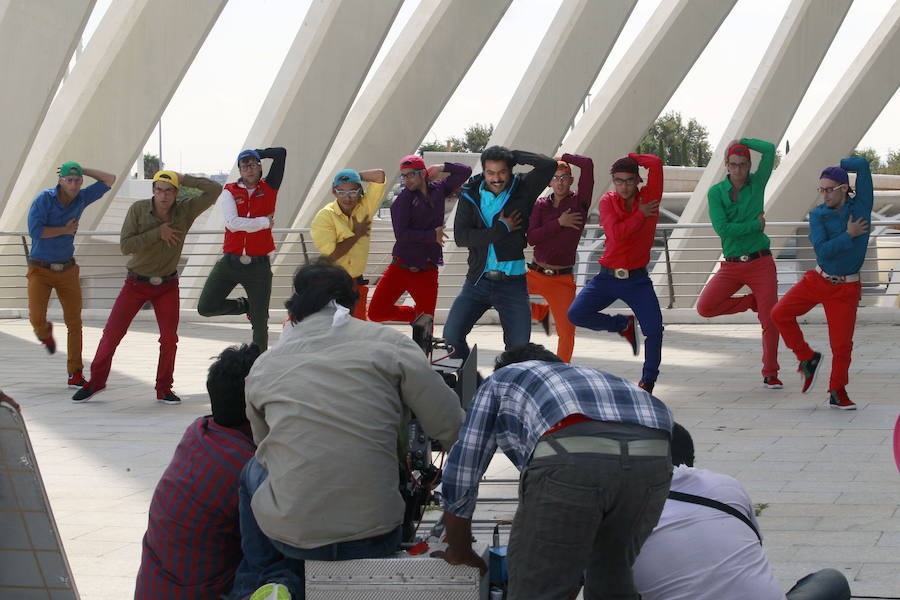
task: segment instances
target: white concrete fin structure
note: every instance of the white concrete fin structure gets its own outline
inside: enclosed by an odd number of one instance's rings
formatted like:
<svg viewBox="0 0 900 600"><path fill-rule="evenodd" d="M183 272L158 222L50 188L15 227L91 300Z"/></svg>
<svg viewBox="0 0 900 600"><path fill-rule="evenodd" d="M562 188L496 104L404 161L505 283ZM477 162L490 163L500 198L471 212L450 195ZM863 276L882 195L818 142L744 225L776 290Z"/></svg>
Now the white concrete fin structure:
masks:
<svg viewBox="0 0 900 600"><path fill-rule="evenodd" d="M316 0L310 7L242 147L234 150L234 157L243 148L261 148L276 146L288 148L288 160L279 194L275 218L276 224L283 226L293 221L315 178L402 4L402 0L381 0L376 3L365 0ZM205 276L217 258L216 254L221 247L221 239L203 235L198 241L198 255L192 255L182 273L185 283L182 299L184 307L195 306ZM223 228L222 212L215 208L198 218L197 227L201 229ZM342 31L355 31L353 44L347 44ZM237 180L238 174L235 164L229 175L229 181Z"/></svg>
<svg viewBox="0 0 900 600"><path fill-rule="evenodd" d="M55 0L43 2L3 2L0 6L0 71L4 76L4 89L17 91L2 94L0 113L0 129L3 133L3 146L0 150L0 214L2 214L9 194L57 89L67 70L69 61L78 44L96 0ZM17 35L23 31L31 32L26 36Z"/></svg>
<svg viewBox="0 0 900 600"><path fill-rule="evenodd" d="M751 137L776 142L781 139L850 7L852 0L794 0L790 4L732 118L716 146L712 159L704 171L681 215L680 223L708 222L707 190L725 176L723 156L727 142L740 137ZM710 235L708 231L687 229L675 231L669 241L672 262L687 259L703 259L708 262L693 264L690 271L704 274L678 273L676 284L694 283L694 287L679 287L679 293L698 294L721 253L715 250L703 251L697 249L717 245L702 237ZM684 304L692 305L694 300L676 299L676 306ZM662 278L661 272L657 266L655 277Z"/></svg>

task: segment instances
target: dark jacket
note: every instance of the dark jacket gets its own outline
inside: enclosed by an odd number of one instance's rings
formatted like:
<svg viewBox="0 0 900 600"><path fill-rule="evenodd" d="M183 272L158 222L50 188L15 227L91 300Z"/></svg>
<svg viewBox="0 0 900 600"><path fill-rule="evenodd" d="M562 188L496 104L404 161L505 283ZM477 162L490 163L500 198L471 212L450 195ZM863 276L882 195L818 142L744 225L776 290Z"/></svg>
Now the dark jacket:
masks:
<svg viewBox="0 0 900 600"><path fill-rule="evenodd" d="M523 260L527 228L533 206L540 193L547 187L557 168L556 161L544 155L516 150L512 152L516 164L526 164L534 167L529 173L513 175L509 197L503 207L490 224L485 223L480 210L480 187L484 177L482 173L474 176L461 188L454 225L454 239L457 246L468 248L468 265L467 280L475 284L484 270L488 254L488 247L493 243L498 261ZM510 232L500 218L504 214L508 215L517 210L521 213L521 225L519 229Z"/></svg>

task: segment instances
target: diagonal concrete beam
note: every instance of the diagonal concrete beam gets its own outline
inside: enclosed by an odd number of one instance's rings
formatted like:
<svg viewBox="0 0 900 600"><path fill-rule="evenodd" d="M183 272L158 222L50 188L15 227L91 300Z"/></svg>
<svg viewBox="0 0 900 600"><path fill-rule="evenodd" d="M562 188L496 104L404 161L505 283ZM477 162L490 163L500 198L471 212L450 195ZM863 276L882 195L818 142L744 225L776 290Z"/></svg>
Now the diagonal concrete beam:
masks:
<svg viewBox="0 0 900 600"><path fill-rule="evenodd" d="M419 5L376 73L359 97L347 117L324 164L292 225L296 227L307 227L318 210L330 200L330 183L335 172L344 167L385 169L389 184L396 179L398 158L414 151L442 110L510 4L510 0L483 2L479 0L430 0ZM292 235L282 246L281 251L299 251L295 243L300 239ZM276 274L289 274L289 269L276 258Z"/></svg>
<svg viewBox="0 0 900 600"><path fill-rule="evenodd" d="M592 157L598 173L606 173L607 165L635 148L647 130L665 106L734 5L736 0L673 0L662 3L638 35L628 52L592 101L591 106L562 144L562 150ZM604 177L598 177L595 190L601 190L606 182Z"/></svg>
<svg viewBox="0 0 900 600"><path fill-rule="evenodd" d="M16 183L0 222L1 230L21 230L25 228L29 204L40 189L52 186L56 182L55 166L66 160L73 160L117 174L120 183L128 174L142 148L225 4L226 0L118 0L112 3L87 47L49 110ZM84 213L80 226L87 231L99 222L115 193L115 188Z"/></svg>
<svg viewBox="0 0 900 600"><path fill-rule="evenodd" d="M836 164L851 152L869 129L900 86L900 3L895 3L864 47L851 64L835 89L827 98L807 129L792 147L790 152L773 175L766 200L766 218L771 221L802 221L808 211L820 201L814 191L819 173L824 167ZM773 228L773 233L789 233L789 230Z"/></svg>
<svg viewBox="0 0 900 600"><path fill-rule="evenodd" d="M723 152L728 142L735 138L750 137L778 142L783 136L831 43L850 7L852 0L792 0L769 46L716 147L716 152L697 184L680 218L681 223L708 222L707 191L725 176ZM718 250L702 250L702 248L719 248L718 241L702 237L712 235L709 229L684 229L675 231L669 241L670 255L676 271L689 270L694 274L677 273L673 275L676 293L690 297L674 299L676 308L692 306L721 254ZM661 278L665 272L665 265L659 264L653 274ZM706 261L695 263L680 262L688 259Z"/></svg>
<svg viewBox="0 0 900 600"><path fill-rule="evenodd" d="M497 144L553 155L596 78L636 4L636 0L611 0L600 2L593 0L565 0L559 9L512 98L492 134L490 145Z"/></svg>
<svg viewBox="0 0 900 600"><path fill-rule="evenodd" d="M242 148L280 146L288 148L288 161L278 199L275 222L284 225L293 221L317 174L402 4L402 0L315 0L307 13ZM205 276L221 247L221 240L210 236L196 236L199 243L195 248L200 255L192 256L182 273L185 283L182 299L187 307L195 305L203 281L188 279L193 276ZM201 217L198 226L204 229L220 229L224 226L221 211L216 208ZM346 31L354 31L353 44L347 44ZM229 182L238 178L237 166L230 173ZM235 158L240 149L235 148Z"/></svg>
<svg viewBox="0 0 900 600"><path fill-rule="evenodd" d="M4 94L0 95L0 129L3 133L3 144L0 150L0 214L2 214L13 185L66 70L95 4L95 0L49 0L40 2L6 1L0 3L0 71L3 75Z"/></svg>

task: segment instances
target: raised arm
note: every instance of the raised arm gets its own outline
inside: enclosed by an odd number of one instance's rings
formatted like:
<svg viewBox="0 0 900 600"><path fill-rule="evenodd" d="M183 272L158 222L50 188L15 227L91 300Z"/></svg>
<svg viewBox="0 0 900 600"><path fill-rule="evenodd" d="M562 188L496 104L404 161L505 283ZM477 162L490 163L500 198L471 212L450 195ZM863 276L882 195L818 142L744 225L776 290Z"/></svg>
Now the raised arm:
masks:
<svg viewBox="0 0 900 600"><path fill-rule="evenodd" d="M588 157L575 154L566 153L561 156L561 160L574 165L579 168L579 177L577 191L578 197L584 209L588 210L592 201L594 184L594 167L592 159Z"/></svg>
<svg viewBox="0 0 900 600"><path fill-rule="evenodd" d="M776 150L775 145L768 141L749 138L741 138L740 143L761 154L760 160L756 170L753 175L755 180L753 184L765 187L771 175L774 166Z"/></svg>
<svg viewBox="0 0 900 600"><path fill-rule="evenodd" d="M441 181L445 195L451 194L458 188L470 177L472 169L467 165L456 163L445 162L441 171L449 175Z"/></svg>
<svg viewBox="0 0 900 600"><path fill-rule="evenodd" d="M271 147L269 148L256 150L261 159L272 159L272 163L264 179L268 185L277 190L279 189L283 179L286 156L286 149L282 147Z"/></svg>
<svg viewBox="0 0 900 600"><path fill-rule="evenodd" d="M205 177L201 177L185 174L179 174L179 177L181 185L198 189L202 192L200 196L194 197L185 201L192 221L203 212L213 205L221 194L222 188L220 184Z"/></svg>
<svg viewBox="0 0 900 600"><path fill-rule="evenodd" d="M116 175L96 169L90 168L83 168L83 174L103 183L110 189L116 182Z"/></svg>
<svg viewBox="0 0 900 600"><path fill-rule="evenodd" d="M628 156L633 159L642 167L648 170L648 178L646 183L641 190L641 200L644 202L649 202L661 200L664 186L663 179L663 165L662 161L658 156L651 154L638 154L632 153Z"/></svg>
<svg viewBox="0 0 900 600"><path fill-rule="evenodd" d="M524 175L521 180L525 190L525 196L530 199L533 203L541 192L548 186L556 170L557 162L550 157L540 154L519 150L513 150L512 153L516 164L527 165L534 167L531 171Z"/></svg>
<svg viewBox="0 0 900 600"><path fill-rule="evenodd" d="M847 171L856 172L855 191L855 202L857 205L857 217L863 217L870 221L874 198L872 177L868 161L862 157L849 157L841 160L841 167Z"/></svg>

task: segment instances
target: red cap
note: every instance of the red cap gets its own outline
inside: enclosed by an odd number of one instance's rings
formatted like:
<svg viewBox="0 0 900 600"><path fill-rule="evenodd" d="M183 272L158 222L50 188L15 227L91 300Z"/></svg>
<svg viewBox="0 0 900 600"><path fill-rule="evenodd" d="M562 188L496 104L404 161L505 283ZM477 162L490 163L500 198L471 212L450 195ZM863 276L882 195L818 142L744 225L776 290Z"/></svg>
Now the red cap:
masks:
<svg viewBox="0 0 900 600"><path fill-rule="evenodd" d="M559 160L561 161L557 161L557 172L562 171L566 172L567 174L571 176L572 172L570 164L564 161Z"/></svg>
<svg viewBox="0 0 900 600"><path fill-rule="evenodd" d="M732 144L728 149L726 155L726 159L732 155L736 155L744 157L749 160L751 159L749 147L741 144Z"/></svg>
<svg viewBox="0 0 900 600"><path fill-rule="evenodd" d="M400 169L406 168L410 168L418 170L425 169L426 167L425 163L422 157L414 154L415 155L408 155L402 158L400 164Z"/></svg>

